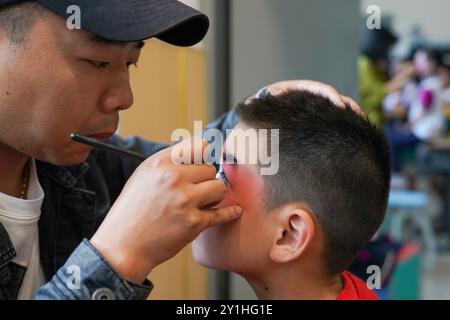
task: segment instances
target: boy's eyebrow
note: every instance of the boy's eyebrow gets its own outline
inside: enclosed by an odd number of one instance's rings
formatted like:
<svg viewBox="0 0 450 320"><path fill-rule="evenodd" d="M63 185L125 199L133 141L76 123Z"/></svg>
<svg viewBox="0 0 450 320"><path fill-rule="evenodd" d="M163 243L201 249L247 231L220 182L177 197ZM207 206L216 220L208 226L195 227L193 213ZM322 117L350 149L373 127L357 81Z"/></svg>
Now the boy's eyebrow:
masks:
<svg viewBox="0 0 450 320"><path fill-rule="evenodd" d="M114 45L122 47L124 47L131 43L130 42L126 42L111 40L102 37L94 34L89 33L91 34L88 34L88 41L94 42L97 43L104 45ZM137 41L135 47L137 49L141 49L145 46L145 42L143 41Z"/></svg>

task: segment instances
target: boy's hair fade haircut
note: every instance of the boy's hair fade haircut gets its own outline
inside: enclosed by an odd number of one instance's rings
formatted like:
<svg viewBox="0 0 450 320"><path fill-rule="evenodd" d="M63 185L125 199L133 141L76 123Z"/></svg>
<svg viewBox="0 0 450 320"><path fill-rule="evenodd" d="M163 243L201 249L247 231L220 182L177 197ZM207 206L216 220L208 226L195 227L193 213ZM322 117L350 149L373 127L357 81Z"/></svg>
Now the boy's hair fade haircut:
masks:
<svg viewBox="0 0 450 320"><path fill-rule="evenodd" d="M21 45L25 43L29 34L31 28L37 20L39 18L48 14L49 10L34 1L25 1L17 3L4 7L0 8L0 26L6 33L6 35L13 43Z"/></svg>
<svg viewBox="0 0 450 320"><path fill-rule="evenodd" d="M269 95L240 104L237 108L237 113L243 123L258 129L279 129L279 172L272 176L264 176L266 199L266 207L268 211L289 203L304 202L310 206L318 220L325 235L326 242L323 254L325 271L330 275L336 275L347 269L362 246L372 238L384 220L389 193L391 172L390 167L390 149L385 134L364 116L357 114L348 105L344 108L337 106L327 98L305 91L291 91L278 96Z"/></svg>

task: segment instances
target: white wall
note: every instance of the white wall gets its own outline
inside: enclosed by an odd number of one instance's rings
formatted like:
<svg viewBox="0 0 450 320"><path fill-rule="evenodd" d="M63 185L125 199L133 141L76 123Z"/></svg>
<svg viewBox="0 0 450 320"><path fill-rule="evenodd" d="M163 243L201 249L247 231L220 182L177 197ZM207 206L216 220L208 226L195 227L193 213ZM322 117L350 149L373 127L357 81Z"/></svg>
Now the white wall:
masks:
<svg viewBox="0 0 450 320"><path fill-rule="evenodd" d="M358 92L357 63L361 27L359 9L359 0L341 0L337 1L323 0L232 0L232 77L231 81L232 95L232 103L235 104L262 86L276 81L288 79L310 79L329 83L345 94L357 98Z"/></svg>
<svg viewBox="0 0 450 320"><path fill-rule="evenodd" d="M421 25L423 33L430 41L437 42L450 42L450 0L361 0L361 13L365 16L367 7L371 5L379 5L382 15L392 15L393 19L393 29L401 35L408 35L411 28L415 25Z"/></svg>

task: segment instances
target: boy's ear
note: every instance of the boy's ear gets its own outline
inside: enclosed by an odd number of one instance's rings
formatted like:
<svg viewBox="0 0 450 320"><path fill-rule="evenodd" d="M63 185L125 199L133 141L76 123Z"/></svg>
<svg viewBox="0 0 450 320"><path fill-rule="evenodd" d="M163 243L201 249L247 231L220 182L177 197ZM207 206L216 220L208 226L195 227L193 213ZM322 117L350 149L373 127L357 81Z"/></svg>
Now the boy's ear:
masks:
<svg viewBox="0 0 450 320"><path fill-rule="evenodd" d="M278 229L270 250L270 257L274 262L281 263L291 262L301 256L309 246L314 236L315 230L314 220L309 212L299 208L293 208L291 207L281 211L279 217L281 219L277 227Z"/></svg>

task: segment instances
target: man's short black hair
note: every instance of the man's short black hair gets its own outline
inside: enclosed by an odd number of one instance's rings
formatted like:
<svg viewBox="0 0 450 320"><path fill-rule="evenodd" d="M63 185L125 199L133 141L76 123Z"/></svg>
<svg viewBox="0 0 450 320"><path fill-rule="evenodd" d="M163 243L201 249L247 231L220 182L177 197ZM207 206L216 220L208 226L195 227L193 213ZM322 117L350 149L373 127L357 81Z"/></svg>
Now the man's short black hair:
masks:
<svg viewBox="0 0 450 320"><path fill-rule="evenodd" d="M326 241L324 256L325 271L330 275L336 275L346 270L361 247L372 238L384 220L390 184L390 149L384 134L365 117L355 112L348 105L344 108L337 106L327 98L306 91L292 91L278 96L269 95L238 106L237 112L242 122L251 127L261 129L279 129L279 159L280 165L278 173L272 176L265 176L266 207L268 211L289 203L304 202L310 206L318 220L325 235Z"/></svg>
<svg viewBox="0 0 450 320"><path fill-rule="evenodd" d="M8 38L13 42L17 44L23 44L27 39L30 30L39 17L45 16L49 11L35 1L25 1L0 8L0 27L4 29Z"/></svg>

